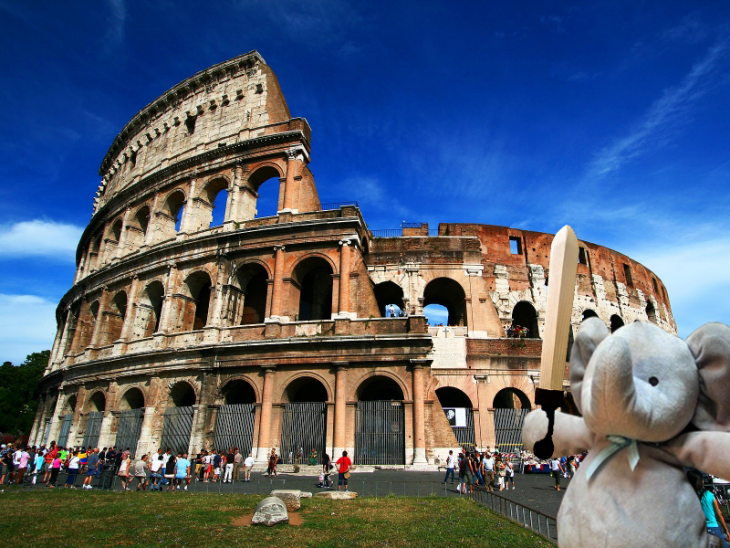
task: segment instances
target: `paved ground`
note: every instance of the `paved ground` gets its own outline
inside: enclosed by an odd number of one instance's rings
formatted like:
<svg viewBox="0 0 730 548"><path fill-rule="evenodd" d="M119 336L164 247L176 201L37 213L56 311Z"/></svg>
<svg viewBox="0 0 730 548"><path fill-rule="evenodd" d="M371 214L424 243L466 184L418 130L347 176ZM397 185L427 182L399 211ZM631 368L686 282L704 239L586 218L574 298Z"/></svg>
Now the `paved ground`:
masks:
<svg viewBox="0 0 730 548"><path fill-rule="evenodd" d="M350 490L356 491L360 496L385 496L391 493L400 496L460 496L456 489L456 484L442 484L444 472L390 471L383 471L353 473L350 479ZM288 474L281 474L277 477L270 478L255 472L250 483L241 482L230 484L224 484L198 481L191 484L187 493L204 492L267 494L274 489L297 489L314 492L319 491L317 477ZM565 491L558 493L552 487L554 480L545 474L518 474L515 478L516 488L497 493L509 499L550 516L556 516ZM58 481L59 488L63 485L66 475L60 475ZM120 484L118 478L114 478L114 488L119 490ZM95 479L93 484L95 489L99 488L101 480ZM34 489L46 489L44 485L35 485ZM81 486L81 477L77 477L76 486ZM569 480L560 481L564 487L569 484ZM336 480L336 473L331 476Z"/></svg>

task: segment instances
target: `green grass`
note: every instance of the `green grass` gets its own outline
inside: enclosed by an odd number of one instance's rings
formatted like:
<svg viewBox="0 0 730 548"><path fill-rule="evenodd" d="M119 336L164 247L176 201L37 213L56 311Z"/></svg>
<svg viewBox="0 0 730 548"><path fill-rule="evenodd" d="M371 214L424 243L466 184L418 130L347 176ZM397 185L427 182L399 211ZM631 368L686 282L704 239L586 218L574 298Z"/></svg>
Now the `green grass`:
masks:
<svg viewBox="0 0 730 548"><path fill-rule="evenodd" d="M372 546L445 546L452 545L510 547L548 547L552 545L540 537L466 499L428 497L424 498L363 498L352 501L337 501L303 498L300 512L303 522L299 527L290 525L237 527L230 524L232 520L252 512L263 496L166 493L111 493L55 490L30 492L5 488L5 493L0 494L3 510L0 514L0 535L14 546L181 546L326 546L339 547L347 545Z"/></svg>

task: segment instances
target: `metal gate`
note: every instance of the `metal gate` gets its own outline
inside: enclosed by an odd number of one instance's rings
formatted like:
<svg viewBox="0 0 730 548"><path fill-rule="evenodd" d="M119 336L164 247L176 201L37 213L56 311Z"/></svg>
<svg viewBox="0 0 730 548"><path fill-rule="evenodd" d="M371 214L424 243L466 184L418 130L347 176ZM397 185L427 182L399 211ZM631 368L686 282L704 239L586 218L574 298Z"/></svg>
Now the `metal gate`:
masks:
<svg viewBox="0 0 730 548"><path fill-rule="evenodd" d="M57 446L64 448L68 445L68 439L73 418L73 414L69 414L61 417L61 425L60 430L59 437L57 441Z"/></svg>
<svg viewBox="0 0 730 548"><path fill-rule="evenodd" d="M281 442L281 457L288 463L288 456L290 452L296 456L301 449L304 454L304 461L307 462L313 447L320 457L325 451L326 445L325 441L326 433L326 404L322 402L309 402L307 403L287 403L284 412Z"/></svg>
<svg viewBox="0 0 730 548"><path fill-rule="evenodd" d="M529 413L530 409L500 408L496 408L494 412L495 429L497 449L503 453L520 453L523 447L522 440L522 429L525 417Z"/></svg>
<svg viewBox="0 0 730 548"><path fill-rule="evenodd" d="M123 451L129 447L133 459L136 454L137 446L141 432L144 415L144 409L139 408L122 411L120 414L115 444L119 451Z"/></svg>
<svg viewBox="0 0 730 548"><path fill-rule="evenodd" d="M85 432L82 444L83 448L96 448L98 445L104 413L105 412L100 411L88 413Z"/></svg>
<svg viewBox="0 0 730 548"><path fill-rule="evenodd" d="M40 442L44 445L48 445L50 441L49 439L50 435L51 423L51 419L46 419L45 424L44 432L42 442Z"/></svg>
<svg viewBox="0 0 730 548"><path fill-rule="evenodd" d="M357 403L356 418L355 453L353 460L355 464L370 465L405 465L405 416L403 403L399 401L361 401Z"/></svg>
<svg viewBox="0 0 730 548"><path fill-rule="evenodd" d="M238 447L241 455L245 458L251 453L253 437L255 413L255 404L233 404L229 405L223 405L219 408L216 420L215 439L215 450L227 450L233 447Z"/></svg>
<svg viewBox="0 0 730 548"><path fill-rule="evenodd" d="M194 406L187 406L185 407L178 407L166 408L164 416L164 422L161 441L161 446L165 451L169 447L175 455L179 452L188 453L194 413Z"/></svg>
<svg viewBox="0 0 730 548"><path fill-rule="evenodd" d="M452 430L460 446L465 446L470 447L476 443L475 439L474 416L472 408L466 408L466 427L460 427L452 426Z"/></svg>

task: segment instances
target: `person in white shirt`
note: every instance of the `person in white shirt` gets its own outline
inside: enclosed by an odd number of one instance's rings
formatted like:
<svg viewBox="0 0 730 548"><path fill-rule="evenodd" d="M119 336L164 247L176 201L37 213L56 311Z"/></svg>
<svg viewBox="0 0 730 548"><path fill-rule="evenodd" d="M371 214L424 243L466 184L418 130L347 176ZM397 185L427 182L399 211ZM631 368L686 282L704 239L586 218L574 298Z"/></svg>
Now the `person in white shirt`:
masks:
<svg viewBox="0 0 730 548"><path fill-rule="evenodd" d="M446 460L446 474L442 483L446 484L448 480L449 476L451 476L451 484L453 484L455 479L454 475L455 463L455 459L453 454L453 450L449 450L449 453Z"/></svg>
<svg viewBox="0 0 730 548"><path fill-rule="evenodd" d="M161 454L156 454L152 459L149 465L150 472L150 476L152 479L152 483L151 490L160 490L159 480L163 478L161 471L165 463L164 460L164 456Z"/></svg>
<svg viewBox="0 0 730 548"><path fill-rule="evenodd" d="M245 477L244 481L250 482L250 477L252 468L255 462L252 454L248 454L250 455L245 459L244 464L244 477Z"/></svg>
<svg viewBox="0 0 730 548"><path fill-rule="evenodd" d="M495 464L495 460L493 454L489 453L489 457L484 459L483 463L484 465L484 476L486 489L489 491L493 491L493 485L495 477L494 468Z"/></svg>
<svg viewBox="0 0 730 548"><path fill-rule="evenodd" d="M561 491L560 484L560 476L564 473L564 469L561 462L558 458L554 458L550 460L551 474L555 480L555 484L554 488L558 491Z"/></svg>

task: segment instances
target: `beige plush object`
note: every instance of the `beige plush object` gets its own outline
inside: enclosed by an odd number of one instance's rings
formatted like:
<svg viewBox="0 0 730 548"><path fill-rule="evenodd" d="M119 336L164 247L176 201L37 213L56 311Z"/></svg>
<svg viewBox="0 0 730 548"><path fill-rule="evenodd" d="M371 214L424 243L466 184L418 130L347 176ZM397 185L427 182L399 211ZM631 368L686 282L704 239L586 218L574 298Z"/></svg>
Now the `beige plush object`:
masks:
<svg viewBox="0 0 730 548"><path fill-rule="evenodd" d="M556 412L553 438L556 456L566 456L586 450L590 451L569 486L558 514L559 547L570 548L710 547L719 539L706 534L705 519L698 498L684 475L683 466L694 467L716 476L730 479L730 327L716 323L708 324L695 331L685 342L652 324L635 322L610 334L602 320L591 318L583 322L572 350L570 368L572 392L583 418ZM535 410L527 416L523 430L523 441L527 449L546 436L548 421L543 410Z"/></svg>

